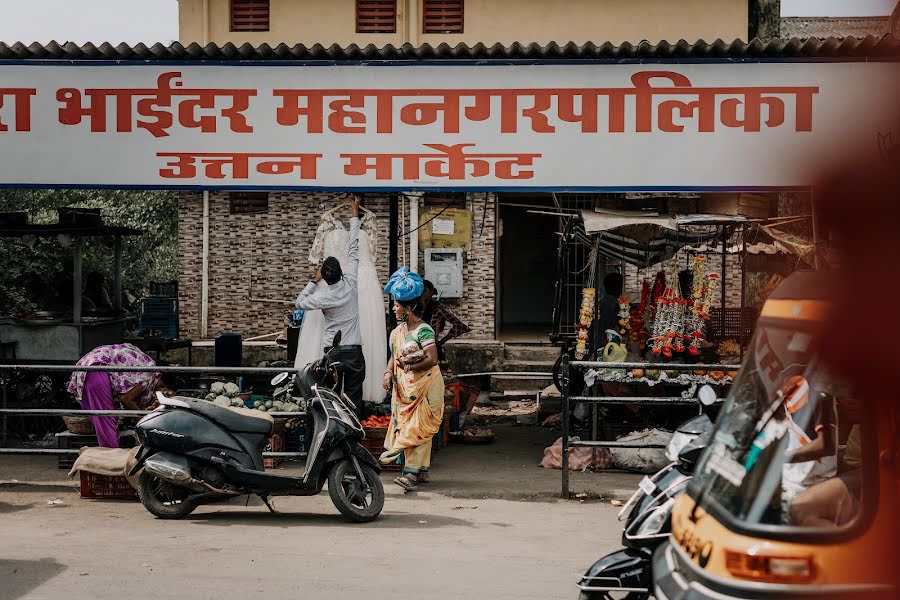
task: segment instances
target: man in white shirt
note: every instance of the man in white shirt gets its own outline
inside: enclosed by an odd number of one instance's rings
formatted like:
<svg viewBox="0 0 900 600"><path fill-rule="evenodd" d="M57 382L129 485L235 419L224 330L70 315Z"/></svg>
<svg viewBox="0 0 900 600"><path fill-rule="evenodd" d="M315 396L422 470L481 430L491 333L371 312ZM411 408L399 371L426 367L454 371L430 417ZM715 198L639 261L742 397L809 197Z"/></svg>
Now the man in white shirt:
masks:
<svg viewBox="0 0 900 600"><path fill-rule="evenodd" d="M296 308L306 310L322 310L325 322L323 345L325 352L332 350L334 336L341 331L341 343L331 354L332 360L340 363L338 369L343 390L355 405L357 414L362 413L362 389L366 369L359 323L358 282L360 220L359 215L360 197L354 194L351 206L348 258L345 271L336 257L326 257L320 268L316 267L313 277L297 298ZM328 288L318 289L317 284L323 278Z"/></svg>

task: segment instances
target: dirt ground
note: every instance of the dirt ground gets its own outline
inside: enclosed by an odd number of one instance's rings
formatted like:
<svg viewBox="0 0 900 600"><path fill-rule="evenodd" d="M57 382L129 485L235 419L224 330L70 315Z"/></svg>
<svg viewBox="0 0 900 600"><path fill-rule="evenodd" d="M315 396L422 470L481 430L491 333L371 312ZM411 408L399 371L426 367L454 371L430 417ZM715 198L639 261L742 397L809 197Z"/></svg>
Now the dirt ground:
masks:
<svg viewBox="0 0 900 600"><path fill-rule="evenodd" d="M536 466L554 434L536 428L499 425L495 444L484 446L449 446L438 454L433 465L434 482L416 494L405 494L384 474L387 496L383 516L371 525L345 523L325 493L315 498L277 498L273 515L258 501L239 500L201 508L185 521L156 521L138 502L81 500L75 483L55 468L54 457L3 457L0 466L0 600L75 598L273 598L299 593L312 598L384 598L410 595L419 598L575 598L577 577L598 557L618 547L621 530L611 498L625 499L636 486L638 476L623 473L573 474L573 491L590 491L590 499L559 501L560 473Z"/></svg>

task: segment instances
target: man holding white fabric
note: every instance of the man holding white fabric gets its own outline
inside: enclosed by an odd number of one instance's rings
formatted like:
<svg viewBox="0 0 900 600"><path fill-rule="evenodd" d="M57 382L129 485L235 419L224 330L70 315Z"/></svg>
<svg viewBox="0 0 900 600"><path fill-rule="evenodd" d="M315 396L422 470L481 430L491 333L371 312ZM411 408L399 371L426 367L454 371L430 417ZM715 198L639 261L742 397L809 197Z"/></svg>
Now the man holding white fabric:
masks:
<svg viewBox="0 0 900 600"><path fill-rule="evenodd" d="M326 257L321 266L315 269L313 277L297 298L296 307L303 310L322 310L325 326L322 343L326 352L332 350L333 340L338 331L342 334L340 345L331 352L332 361L339 362L340 385L356 407L357 415L362 413L362 390L366 369L359 323L358 282L360 221L359 217L360 197L354 194L351 207L349 242L346 271L342 269L340 262L333 256ZM317 288L317 283L323 279L328 287L321 289Z"/></svg>

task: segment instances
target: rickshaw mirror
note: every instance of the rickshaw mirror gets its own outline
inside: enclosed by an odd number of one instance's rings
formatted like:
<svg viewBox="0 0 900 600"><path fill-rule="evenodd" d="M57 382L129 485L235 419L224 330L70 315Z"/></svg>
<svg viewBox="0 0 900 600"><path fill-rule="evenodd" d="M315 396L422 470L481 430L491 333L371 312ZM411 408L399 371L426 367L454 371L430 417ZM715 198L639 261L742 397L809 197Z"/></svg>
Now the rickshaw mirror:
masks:
<svg viewBox="0 0 900 600"><path fill-rule="evenodd" d="M717 401L718 397L714 389L708 384L704 384L698 391L698 398L701 404L705 406L710 406Z"/></svg>

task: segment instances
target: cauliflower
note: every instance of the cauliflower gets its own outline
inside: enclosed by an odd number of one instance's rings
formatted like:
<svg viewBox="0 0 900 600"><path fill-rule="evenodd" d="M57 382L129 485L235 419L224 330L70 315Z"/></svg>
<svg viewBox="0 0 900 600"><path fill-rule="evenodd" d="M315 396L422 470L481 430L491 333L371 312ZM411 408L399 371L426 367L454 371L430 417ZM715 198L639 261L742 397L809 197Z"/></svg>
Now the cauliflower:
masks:
<svg viewBox="0 0 900 600"><path fill-rule="evenodd" d="M213 394L220 395L225 391L225 384L222 382L215 382L210 385L210 390Z"/></svg>
<svg viewBox="0 0 900 600"><path fill-rule="evenodd" d="M231 407L231 400L224 396L219 396L213 401L215 405L223 407Z"/></svg>
<svg viewBox="0 0 900 600"><path fill-rule="evenodd" d="M227 396L234 397L240 393L240 388L235 383L229 382L224 385L224 392Z"/></svg>

